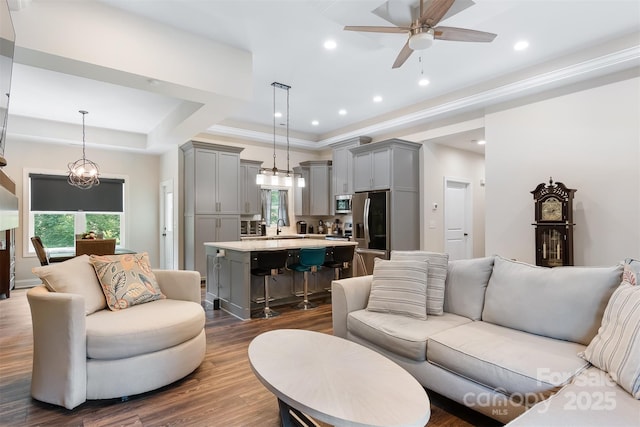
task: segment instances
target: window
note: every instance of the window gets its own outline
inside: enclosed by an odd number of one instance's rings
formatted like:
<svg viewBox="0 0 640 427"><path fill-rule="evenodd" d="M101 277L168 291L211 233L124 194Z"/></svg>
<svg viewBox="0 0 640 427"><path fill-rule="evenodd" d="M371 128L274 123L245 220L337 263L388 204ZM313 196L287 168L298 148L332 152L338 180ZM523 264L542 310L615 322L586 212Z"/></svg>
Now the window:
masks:
<svg viewBox="0 0 640 427"><path fill-rule="evenodd" d="M288 190L275 188L263 188L261 193L262 197L262 215L266 222L266 226L276 226L279 219L283 220L285 226L289 226L288 203Z"/></svg>
<svg viewBox="0 0 640 427"><path fill-rule="evenodd" d="M42 239L44 246L49 249L62 248L74 248L76 236L92 230L105 238L115 238L117 247L123 245L124 213L124 180L102 178L99 186L84 190L68 185L66 175L50 175L29 173L29 236L37 235ZM34 253L33 247L29 246L29 252Z"/></svg>

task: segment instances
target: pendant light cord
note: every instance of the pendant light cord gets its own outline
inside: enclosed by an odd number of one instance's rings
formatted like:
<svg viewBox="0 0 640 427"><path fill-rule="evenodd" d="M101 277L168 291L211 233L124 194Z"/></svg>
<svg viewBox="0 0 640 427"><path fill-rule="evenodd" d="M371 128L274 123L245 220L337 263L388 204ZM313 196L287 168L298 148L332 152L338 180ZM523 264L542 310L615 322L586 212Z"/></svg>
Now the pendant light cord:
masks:
<svg viewBox="0 0 640 427"><path fill-rule="evenodd" d="M274 175L277 171L276 164L276 85L272 83L273 91L273 169Z"/></svg>

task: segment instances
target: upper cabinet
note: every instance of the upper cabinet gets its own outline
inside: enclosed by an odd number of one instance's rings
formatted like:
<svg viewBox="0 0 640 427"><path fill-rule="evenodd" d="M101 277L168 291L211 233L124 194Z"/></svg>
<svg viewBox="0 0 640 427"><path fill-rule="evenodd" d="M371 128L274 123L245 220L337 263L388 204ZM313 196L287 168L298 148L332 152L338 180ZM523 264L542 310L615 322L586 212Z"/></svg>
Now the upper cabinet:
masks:
<svg viewBox="0 0 640 427"><path fill-rule="evenodd" d="M353 192L360 192L391 189L409 191L416 191L419 187L419 151L421 144L395 139L357 146L350 149L353 156Z"/></svg>
<svg viewBox="0 0 640 427"><path fill-rule="evenodd" d="M352 194L354 192L353 177L353 155L349 149L359 146L361 144L365 144L370 142L372 138L364 137L357 137L331 145L333 152L332 170L333 169L332 185L334 195Z"/></svg>
<svg viewBox="0 0 640 427"><path fill-rule="evenodd" d="M306 161L300 163L300 167L294 168L294 172L299 173L305 178L306 186L301 188L296 187L296 193L294 210L296 215L314 215L323 216L332 215L332 205L331 201L332 195L331 187L332 177L332 161L328 160L320 161Z"/></svg>
<svg viewBox="0 0 640 427"><path fill-rule="evenodd" d="M241 203L241 214L246 215L255 215L261 213L261 209L260 186L256 182L256 177L260 170L263 161L256 161L240 159Z"/></svg>
<svg viewBox="0 0 640 427"><path fill-rule="evenodd" d="M244 148L226 146L190 141L181 147L184 152L185 198L185 215L194 214L237 214L241 213L240 204L240 153Z"/></svg>

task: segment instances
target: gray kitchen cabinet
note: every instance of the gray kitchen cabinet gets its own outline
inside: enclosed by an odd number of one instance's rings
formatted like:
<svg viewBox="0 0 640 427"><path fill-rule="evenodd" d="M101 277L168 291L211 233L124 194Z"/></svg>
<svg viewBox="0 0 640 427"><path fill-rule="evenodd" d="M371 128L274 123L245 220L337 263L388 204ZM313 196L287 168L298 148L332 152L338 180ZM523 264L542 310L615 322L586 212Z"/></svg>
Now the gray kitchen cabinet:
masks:
<svg viewBox="0 0 640 427"><path fill-rule="evenodd" d="M354 192L358 192L393 189L408 191L416 191L419 187L419 151L421 144L395 139L353 147L350 150L353 155L353 178Z"/></svg>
<svg viewBox="0 0 640 427"><path fill-rule="evenodd" d="M367 137L357 137L331 145L333 154L332 167L333 171L332 178L333 195L338 195L353 194L354 190L353 181L353 155L349 149L371 142L371 138Z"/></svg>
<svg viewBox="0 0 640 427"><path fill-rule="evenodd" d="M192 270L199 271L203 278L206 274L206 257L204 247L204 242L229 241L236 241L240 240L240 219L238 215L196 215L193 228L195 245L194 246L197 250L194 259L194 264L193 268L185 267Z"/></svg>
<svg viewBox="0 0 640 427"><path fill-rule="evenodd" d="M302 174L306 182L306 186L302 188L296 187L296 194L294 210L296 215L310 215L323 216L332 215L332 191L331 187L332 177L332 161L328 160L323 160L319 161L309 161L301 162L300 167L293 170Z"/></svg>
<svg viewBox="0 0 640 427"><path fill-rule="evenodd" d="M203 278L206 274L206 260L204 242L214 241L233 241L240 240L241 185L240 178L240 153L243 148L212 144L195 141L190 141L181 147L183 152L184 226L184 269L199 271Z"/></svg>
<svg viewBox="0 0 640 427"><path fill-rule="evenodd" d="M261 213L261 207L260 186L256 182L256 177L260 170L263 162L259 161L248 160L240 159L240 170L241 192L241 214L246 215L255 215Z"/></svg>

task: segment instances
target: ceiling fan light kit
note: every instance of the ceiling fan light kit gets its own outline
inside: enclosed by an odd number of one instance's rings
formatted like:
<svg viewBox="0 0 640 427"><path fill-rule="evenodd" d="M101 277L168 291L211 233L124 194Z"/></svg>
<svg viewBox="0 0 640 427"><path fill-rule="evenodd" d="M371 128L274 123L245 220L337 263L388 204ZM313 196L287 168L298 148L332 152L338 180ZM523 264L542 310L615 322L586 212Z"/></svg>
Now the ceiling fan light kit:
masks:
<svg viewBox="0 0 640 427"><path fill-rule="evenodd" d="M428 29L425 31L421 31L414 34L409 38L408 43L409 47L413 50L424 50L429 48L432 46L434 39L434 34L433 29Z"/></svg>
<svg viewBox="0 0 640 427"><path fill-rule="evenodd" d="M435 39L440 40L471 42L492 42L496 34L463 28L436 26L445 16L453 4L455 0L431 0L425 9L424 0L420 0L419 15L409 26L344 26L345 30L352 31L386 33L407 33L409 37L394 62L392 68L398 68L403 65L415 50L423 50L429 48L433 43Z"/></svg>

